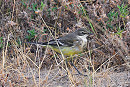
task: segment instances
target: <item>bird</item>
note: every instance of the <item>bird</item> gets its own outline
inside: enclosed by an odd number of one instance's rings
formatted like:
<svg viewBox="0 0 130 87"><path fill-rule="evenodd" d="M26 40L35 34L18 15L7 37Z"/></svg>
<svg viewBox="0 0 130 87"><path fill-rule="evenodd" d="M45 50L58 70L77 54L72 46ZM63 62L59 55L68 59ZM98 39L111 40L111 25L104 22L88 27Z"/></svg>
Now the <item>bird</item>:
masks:
<svg viewBox="0 0 130 87"><path fill-rule="evenodd" d="M84 48L88 47L87 46L87 44L89 36L90 36L93 34L85 28L80 28L75 31L64 36L60 37L56 39L51 40L47 42L37 42L39 43L31 42L26 42L28 43L38 45L44 46L48 46L54 50L56 52L62 54L66 56L72 56L76 54L78 54L82 52L83 52ZM78 72L78 73L82 74L77 69L72 62L71 61L71 65L73 65L74 67Z"/></svg>

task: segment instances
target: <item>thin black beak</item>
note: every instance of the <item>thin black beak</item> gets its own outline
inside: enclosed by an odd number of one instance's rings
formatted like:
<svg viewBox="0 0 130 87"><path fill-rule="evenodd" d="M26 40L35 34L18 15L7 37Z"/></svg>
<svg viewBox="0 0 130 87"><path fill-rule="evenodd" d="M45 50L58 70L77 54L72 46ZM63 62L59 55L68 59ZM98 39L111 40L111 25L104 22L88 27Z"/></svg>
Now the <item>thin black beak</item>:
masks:
<svg viewBox="0 0 130 87"><path fill-rule="evenodd" d="M89 37L93 37L95 35L92 33L93 32L89 33Z"/></svg>

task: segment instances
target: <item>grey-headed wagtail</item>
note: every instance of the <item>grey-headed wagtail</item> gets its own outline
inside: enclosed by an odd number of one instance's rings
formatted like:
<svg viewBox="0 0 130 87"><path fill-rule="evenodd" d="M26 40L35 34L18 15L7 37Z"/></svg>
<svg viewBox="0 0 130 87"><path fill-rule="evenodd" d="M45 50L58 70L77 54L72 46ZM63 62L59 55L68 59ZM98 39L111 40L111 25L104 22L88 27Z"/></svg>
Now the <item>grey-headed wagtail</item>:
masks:
<svg viewBox="0 0 130 87"><path fill-rule="evenodd" d="M55 40L50 40L49 42L45 42L41 43L42 42L36 43L32 43L28 42L31 44L38 44L43 46L47 46L47 45L55 51L61 54L61 51L63 55L70 56L77 54L82 52L87 45L87 41L88 41L87 39L91 34L88 30L84 28L81 28L72 33L70 33L65 36L58 38ZM81 74L75 66L71 63L78 72L80 74Z"/></svg>

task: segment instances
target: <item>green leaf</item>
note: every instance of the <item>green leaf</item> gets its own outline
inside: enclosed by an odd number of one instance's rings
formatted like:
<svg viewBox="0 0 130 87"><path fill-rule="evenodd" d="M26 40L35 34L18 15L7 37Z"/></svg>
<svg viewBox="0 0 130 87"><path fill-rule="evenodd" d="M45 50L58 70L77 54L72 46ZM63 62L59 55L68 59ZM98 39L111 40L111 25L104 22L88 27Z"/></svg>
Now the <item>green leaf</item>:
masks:
<svg viewBox="0 0 130 87"><path fill-rule="evenodd" d="M125 9L129 6L127 5L123 8Z"/></svg>
<svg viewBox="0 0 130 87"><path fill-rule="evenodd" d="M117 6L120 10L121 7L118 5Z"/></svg>
<svg viewBox="0 0 130 87"><path fill-rule="evenodd" d="M52 11L54 11L58 8L56 7L54 7L53 6Z"/></svg>
<svg viewBox="0 0 130 87"><path fill-rule="evenodd" d="M34 10L30 7L28 7L29 10Z"/></svg>
<svg viewBox="0 0 130 87"><path fill-rule="evenodd" d="M33 6L33 10L36 11L36 6L38 5L33 3L32 6Z"/></svg>
<svg viewBox="0 0 130 87"><path fill-rule="evenodd" d="M21 1L21 2L24 7L26 8L28 6L26 5L24 0Z"/></svg>
<svg viewBox="0 0 130 87"><path fill-rule="evenodd" d="M3 48L3 37L0 37L0 48Z"/></svg>
<svg viewBox="0 0 130 87"><path fill-rule="evenodd" d="M44 10L42 9L46 6L45 5L41 0L41 6L40 10Z"/></svg>

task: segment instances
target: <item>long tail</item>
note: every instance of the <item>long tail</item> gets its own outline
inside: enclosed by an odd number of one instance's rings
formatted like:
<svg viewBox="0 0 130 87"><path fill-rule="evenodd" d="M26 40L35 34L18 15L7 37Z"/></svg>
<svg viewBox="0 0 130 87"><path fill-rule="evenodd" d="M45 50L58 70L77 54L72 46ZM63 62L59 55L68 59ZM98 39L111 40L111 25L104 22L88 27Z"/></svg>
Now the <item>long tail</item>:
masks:
<svg viewBox="0 0 130 87"><path fill-rule="evenodd" d="M45 43L39 42L38 43L32 42L25 42L23 43L27 43L31 44L44 46L48 45L46 41Z"/></svg>

